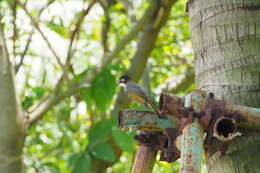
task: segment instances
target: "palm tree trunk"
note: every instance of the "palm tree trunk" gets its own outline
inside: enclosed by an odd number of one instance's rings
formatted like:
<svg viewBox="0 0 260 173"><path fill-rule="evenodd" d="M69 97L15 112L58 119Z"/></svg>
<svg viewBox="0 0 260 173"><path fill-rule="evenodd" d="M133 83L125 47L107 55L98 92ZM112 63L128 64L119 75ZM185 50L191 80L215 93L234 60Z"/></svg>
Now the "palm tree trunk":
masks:
<svg viewBox="0 0 260 173"><path fill-rule="evenodd" d="M260 0L190 0L187 5L190 17L190 25L191 35L195 56L195 65L196 83L199 88L209 92L213 92L217 98L224 100L227 103L239 104L254 107L260 107ZM258 132L241 129L242 137L238 137L229 144L224 156L221 156L220 151L213 154L206 153L206 160L208 172L213 173L217 172L226 173L256 173L260 172L260 133Z"/></svg>

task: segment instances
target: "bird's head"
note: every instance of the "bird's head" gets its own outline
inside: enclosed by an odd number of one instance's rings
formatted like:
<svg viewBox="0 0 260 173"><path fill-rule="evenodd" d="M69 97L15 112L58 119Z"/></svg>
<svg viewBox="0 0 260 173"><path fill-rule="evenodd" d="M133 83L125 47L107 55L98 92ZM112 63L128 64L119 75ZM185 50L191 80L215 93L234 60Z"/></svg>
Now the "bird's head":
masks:
<svg viewBox="0 0 260 173"><path fill-rule="evenodd" d="M124 75L120 77L118 82L120 87L121 85L122 87L126 84L131 81L131 77L127 75Z"/></svg>

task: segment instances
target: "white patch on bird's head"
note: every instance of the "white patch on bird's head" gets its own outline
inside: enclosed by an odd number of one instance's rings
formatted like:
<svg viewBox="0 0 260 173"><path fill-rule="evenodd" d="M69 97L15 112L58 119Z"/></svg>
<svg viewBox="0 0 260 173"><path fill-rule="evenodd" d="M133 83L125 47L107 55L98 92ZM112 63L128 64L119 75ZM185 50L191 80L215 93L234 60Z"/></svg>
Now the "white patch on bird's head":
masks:
<svg viewBox="0 0 260 173"><path fill-rule="evenodd" d="M125 83L126 79L122 78L121 80L120 78L120 83Z"/></svg>
<svg viewBox="0 0 260 173"><path fill-rule="evenodd" d="M125 75L121 76L118 82L121 87L122 86L124 85L120 85L120 84L124 83L122 84L125 84L131 81L131 79L128 75Z"/></svg>

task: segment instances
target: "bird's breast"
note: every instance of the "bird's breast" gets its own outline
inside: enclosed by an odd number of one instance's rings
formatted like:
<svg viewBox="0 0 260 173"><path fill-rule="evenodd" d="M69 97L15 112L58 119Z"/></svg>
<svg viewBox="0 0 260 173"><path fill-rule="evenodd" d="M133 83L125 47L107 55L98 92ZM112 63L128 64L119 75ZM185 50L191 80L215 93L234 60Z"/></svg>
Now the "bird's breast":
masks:
<svg viewBox="0 0 260 173"><path fill-rule="evenodd" d="M127 95L134 101L140 104L145 104L146 100L144 98L133 92L128 92Z"/></svg>

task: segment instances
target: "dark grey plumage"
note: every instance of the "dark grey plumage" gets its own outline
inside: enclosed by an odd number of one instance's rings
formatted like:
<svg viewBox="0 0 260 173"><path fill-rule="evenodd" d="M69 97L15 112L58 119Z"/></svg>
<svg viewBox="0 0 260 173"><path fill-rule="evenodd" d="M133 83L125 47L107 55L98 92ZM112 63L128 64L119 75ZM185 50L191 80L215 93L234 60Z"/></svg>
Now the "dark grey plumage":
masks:
<svg viewBox="0 0 260 173"><path fill-rule="evenodd" d="M141 87L141 86L137 84L133 81L132 81L130 77L126 75L125 75L121 77L119 81L119 85L124 88L124 90L126 93L131 99L132 100L147 107L151 107L157 115L159 118L160 114L156 105L154 104L152 99L145 89Z"/></svg>

